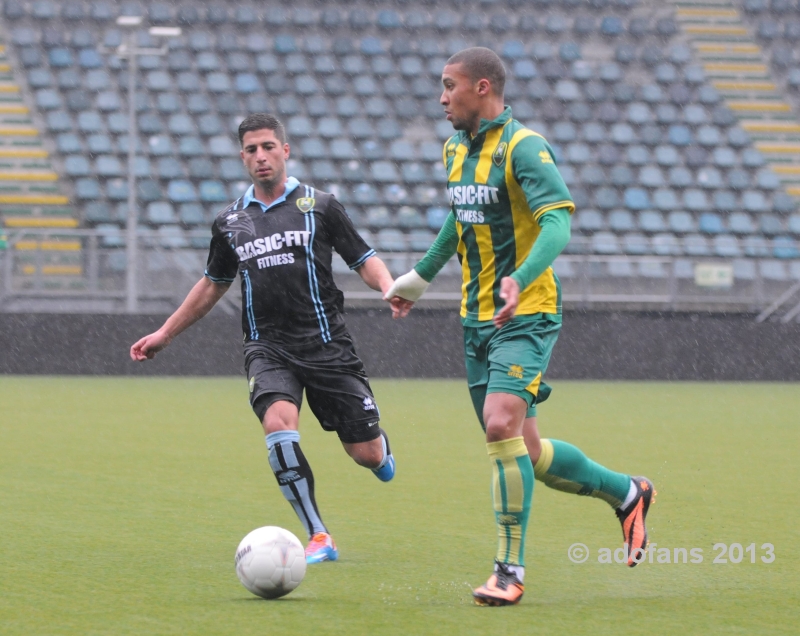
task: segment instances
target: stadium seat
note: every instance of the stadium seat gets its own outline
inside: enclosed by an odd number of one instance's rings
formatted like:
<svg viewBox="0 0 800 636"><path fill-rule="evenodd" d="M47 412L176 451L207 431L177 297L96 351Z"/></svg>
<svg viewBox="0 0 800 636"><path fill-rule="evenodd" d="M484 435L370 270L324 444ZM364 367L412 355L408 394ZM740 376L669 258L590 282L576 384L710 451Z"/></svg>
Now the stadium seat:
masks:
<svg viewBox="0 0 800 636"><path fill-rule="evenodd" d="M146 207L146 218L148 222L155 225L168 224L173 224L177 222L177 218L173 206L169 202L161 201L149 203Z"/></svg>
<svg viewBox="0 0 800 636"><path fill-rule="evenodd" d="M657 234L652 237L652 249L655 254L662 256L670 256L679 255L682 250L677 238L675 235L668 233L660 233L662 234Z"/></svg>
<svg viewBox="0 0 800 636"><path fill-rule="evenodd" d="M118 177L123 176L126 172L118 158L114 156L106 155L97 157L95 161L95 171L98 176L105 177Z"/></svg>
<svg viewBox="0 0 800 636"><path fill-rule="evenodd" d="M591 239L591 247L593 252L599 254L618 254L621 250L616 236L610 232L602 231L594 234Z"/></svg>
<svg viewBox="0 0 800 636"><path fill-rule="evenodd" d="M602 210L610 210L620 205L619 196L615 188L602 187L597 189L594 196L594 204ZM575 200L577 190L572 190L573 200Z"/></svg>
<svg viewBox="0 0 800 636"><path fill-rule="evenodd" d="M793 214L788 218L787 223L787 227L789 232L796 236L800 235L800 214Z"/></svg>
<svg viewBox="0 0 800 636"><path fill-rule="evenodd" d="M624 165L615 165L610 171L609 175L610 177L610 181L614 186L625 187L632 185L634 178L633 171L628 167Z"/></svg>
<svg viewBox="0 0 800 636"><path fill-rule="evenodd" d="M197 193L195 187L190 181L184 180L174 180L169 182L167 189L167 195L170 201L178 203L197 201Z"/></svg>
<svg viewBox="0 0 800 636"><path fill-rule="evenodd" d="M761 233L765 235L772 236L785 232L783 220L778 216L770 214L763 214L758 217Z"/></svg>
<svg viewBox="0 0 800 636"><path fill-rule="evenodd" d="M671 231L680 234L695 232L697 228L693 216L687 212L680 210L675 210L668 213L668 224Z"/></svg>
<svg viewBox="0 0 800 636"><path fill-rule="evenodd" d="M779 188L781 184L780 180L775 173L768 169L764 169L759 171L756 175L756 184L760 189L767 190L775 190Z"/></svg>
<svg viewBox="0 0 800 636"><path fill-rule="evenodd" d="M651 207L649 197L647 191L641 188L630 187L625 190L624 197L625 206L630 210L637 211L644 210Z"/></svg>
<svg viewBox="0 0 800 636"><path fill-rule="evenodd" d="M723 220L721 216L712 212L703 212L699 218L699 230L706 234L719 234L725 231Z"/></svg>
<svg viewBox="0 0 800 636"><path fill-rule="evenodd" d="M634 223L632 214L626 210L614 210L609 215L609 227L616 232L628 232L634 230Z"/></svg>
<svg viewBox="0 0 800 636"><path fill-rule="evenodd" d="M582 164L590 160L591 156L591 152L589 148L586 144L578 143L571 143L567 147L564 159L567 163Z"/></svg>
<svg viewBox="0 0 800 636"><path fill-rule="evenodd" d="M753 261L745 259L737 259L732 262L734 280L754 280L756 276L756 267Z"/></svg>
<svg viewBox="0 0 800 636"><path fill-rule="evenodd" d="M602 214L598 211L593 209L585 209L587 210L582 210L573 215L572 220L573 228L593 232L605 229L605 221Z"/></svg>
<svg viewBox="0 0 800 636"><path fill-rule="evenodd" d="M634 267L632 261L625 259L627 260L612 260L606 263L608 274L612 277L620 278L621 277L630 277L634 275Z"/></svg>
<svg viewBox="0 0 800 636"><path fill-rule="evenodd" d="M761 213L765 212L769 209L766 198L762 192L751 190L745 190L742 194L742 206L745 211L756 213Z"/></svg>
<svg viewBox="0 0 800 636"><path fill-rule="evenodd" d="M735 212L729 216L728 222L729 222L729 230L735 234L743 235L741 234L751 234L756 231L756 227L751 218L748 214L741 212Z"/></svg>
<svg viewBox="0 0 800 636"><path fill-rule="evenodd" d="M383 228L378 231L376 237L376 245L378 250L385 251L392 251L401 252L407 250L407 244L405 236L401 230L389 228Z"/></svg>
<svg viewBox="0 0 800 636"><path fill-rule="evenodd" d="M646 232L651 233L663 232L668 229L662 214L656 211L650 210L646 210L639 213L638 218L640 230L641 229Z"/></svg>
<svg viewBox="0 0 800 636"><path fill-rule="evenodd" d="M639 233L629 233L623 236L622 243L623 252L630 255L644 255L650 253L651 249L649 239L645 236Z"/></svg>
<svg viewBox="0 0 800 636"><path fill-rule="evenodd" d="M716 256L727 258L736 258L741 256L742 254L741 248L738 241L735 236L729 235L719 235L712 238L713 247L713 251Z"/></svg>
<svg viewBox="0 0 800 636"><path fill-rule="evenodd" d="M199 187L199 195L200 201L205 202L221 203L228 200L228 196L225 187L221 182L212 180L205 180L200 182Z"/></svg>
<svg viewBox="0 0 800 636"><path fill-rule="evenodd" d="M606 180L605 173L601 167L594 165L590 165L582 168L580 172L580 182L584 184L598 186L604 184ZM570 175L570 166L566 165L561 165L559 169L566 183ZM563 171L567 170L567 176L566 178Z"/></svg>
<svg viewBox="0 0 800 636"><path fill-rule="evenodd" d="M723 180L719 171L712 167L707 167L700 170L697 174L697 184L701 187L708 189L718 189L723 187Z"/></svg>
<svg viewBox="0 0 800 636"><path fill-rule="evenodd" d="M694 184L694 176L690 170L681 166L670 168L668 175L668 181L671 186L681 188Z"/></svg>
<svg viewBox="0 0 800 636"><path fill-rule="evenodd" d="M649 165L642 168L639 173L639 184L652 188L657 188L664 185L664 177L662 171L657 166Z"/></svg>
<svg viewBox="0 0 800 636"><path fill-rule="evenodd" d="M707 256L711 255L711 248L708 239L698 234L689 234L682 238L683 253L689 256Z"/></svg>

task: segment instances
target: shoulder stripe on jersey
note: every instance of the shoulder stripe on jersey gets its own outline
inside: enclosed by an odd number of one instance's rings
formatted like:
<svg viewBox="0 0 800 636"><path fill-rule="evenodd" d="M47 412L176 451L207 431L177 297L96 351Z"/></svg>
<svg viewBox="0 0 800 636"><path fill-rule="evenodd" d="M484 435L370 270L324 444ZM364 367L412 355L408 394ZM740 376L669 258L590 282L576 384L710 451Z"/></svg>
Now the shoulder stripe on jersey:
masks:
<svg viewBox="0 0 800 636"><path fill-rule="evenodd" d="M356 269L362 265L371 257L376 255L375 249L371 249L358 259L358 260L351 264L349 264L349 268L352 270Z"/></svg>
<svg viewBox="0 0 800 636"><path fill-rule="evenodd" d="M246 314L248 318L248 322L250 327L250 336L251 340L259 340L259 334L256 327L256 323L254 315L253 304L252 286L250 279L248 269L243 269L242 273L245 283L245 292Z"/></svg>

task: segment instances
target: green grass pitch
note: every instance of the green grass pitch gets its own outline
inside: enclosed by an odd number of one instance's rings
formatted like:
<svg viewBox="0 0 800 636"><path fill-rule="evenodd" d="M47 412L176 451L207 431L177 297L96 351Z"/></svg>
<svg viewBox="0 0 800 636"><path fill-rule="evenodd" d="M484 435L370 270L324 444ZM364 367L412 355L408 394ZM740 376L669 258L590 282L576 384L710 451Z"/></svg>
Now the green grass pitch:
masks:
<svg viewBox="0 0 800 636"><path fill-rule="evenodd" d="M251 596L238 582L233 567L234 550L244 534L261 525L280 525L306 538L269 472L263 435L248 406L245 379L171 379L0 377L0 633L18 635L287 634L797 634L800 581L798 502L800 431L800 386L775 384L596 383L554 382L554 396L539 409L541 434L575 443L593 458L613 468L651 477L660 493L650 516L651 540L663 548L702 548L704 563L643 564L636 568L596 562L597 549L621 546L621 529L604 502L554 492L537 482L528 540L526 594L518 608L476 608L469 592L489 575L495 544L485 447L462 381L374 381L375 390L398 463L397 479L385 485L347 458L334 435L323 433L306 409L302 414L302 445L315 472L320 508L340 548L340 562L310 566L302 586L281 601L264 601ZM714 564L714 543L756 545L756 564L746 551L741 563ZM588 545L593 556L583 565L569 562L567 548L577 542ZM775 562L763 564L763 543L774 544Z"/></svg>

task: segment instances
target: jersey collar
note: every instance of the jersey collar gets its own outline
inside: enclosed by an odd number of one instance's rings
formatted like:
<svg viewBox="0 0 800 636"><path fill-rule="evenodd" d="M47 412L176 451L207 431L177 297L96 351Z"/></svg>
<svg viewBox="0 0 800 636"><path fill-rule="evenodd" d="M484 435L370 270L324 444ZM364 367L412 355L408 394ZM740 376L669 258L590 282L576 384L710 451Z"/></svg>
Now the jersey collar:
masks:
<svg viewBox="0 0 800 636"><path fill-rule="evenodd" d="M242 209L246 208L252 203L257 203L261 207L263 212L266 212L273 207L285 201L289 194L297 188L301 183L295 178L290 176L285 183L285 191L283 195L268 205L255 198L254 185L250 186L242 197Z"/></svg>
<svg viewBox="0 0 800 636"><path fill-rule="evenodd" d="M482 119L480 121L478 132L476 136L484 133L493 128L505 125L512 117L511 107L506 105L501 114L496 118L492 120Z"/></svg>

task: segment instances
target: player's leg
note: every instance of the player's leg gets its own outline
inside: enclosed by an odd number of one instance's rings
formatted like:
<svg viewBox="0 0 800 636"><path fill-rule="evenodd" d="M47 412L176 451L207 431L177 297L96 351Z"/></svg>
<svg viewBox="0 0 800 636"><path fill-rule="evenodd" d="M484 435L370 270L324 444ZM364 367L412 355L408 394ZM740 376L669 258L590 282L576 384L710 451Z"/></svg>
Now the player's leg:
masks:
<svg viewBox="0 0 800 636"><path fill-rule="evenodd" d="M525 443L534 466L535 478L549 487L564 492L602 499L611 505L622 525L624 541L628 557L628 565L633 567L640 561L647 545L646 516L655 493L652 483L644 477L632 477L611 470L590 459L578 448L566 442L552 439L540 439L535 416L526 418L523 430Z"/></svg>
<svg viewBox="0 0 800 636"><path fill-rule="evenodd" d="M476 603L483 605L505 605L518 603L523 594L525 537L531 508L534 483L533 469L522 435L522 425L528 405L524 398L504 393L489 393L486 397L483 416L486 428L487 450L492 466L492 497L498 537L498 544L494 571L486 583L472 592Z"/></svg>
<svg viewBox="0 0 800 636"><path fill-rule="evenodd" d="M245 351L247 371L250 379L251 404L264 429L270 464L282 494L292 506L311 540L306 550L307 560L314 562L321 560L336 560L338 553L319 512L315 496L313 472L300 446L300 435L298 431L299 408L302 401L303 387L289 368L287 362L276 348L250 342ZM320 550L319 545L322 541L329 548L321 553L325 558L314 557Z"/></svg>
<svg viewBox="0 0 800 636"><path fill-rule="evenodd" d="M349 456L358 464L371 470L383 481L390 481L394 476L395 471L394 460L389 443L388 436L384 430L379 428L380 436L370 441L350 443L342 440L342 445ZM352 425L347 427L352 428Z"/></svg>
<svg viewBox="0 0 800 636"><path fill-rule="evenodd" d="M502 387L493 386L492 377L497 370L491 370L490 341L496 330L492 327L475 328L464 327L465 356L470 394L477 414L486 433L487 449L492 468L492 496L498 539L494 571L485 584L473 591L475 603L482 605L506 605L518 603L523 593L525 537L532 499L534 481L532 465L522 436L522 428L529 401L526 397L505 392Z"/></svg>
<svg viewBox="0 0 800 636"><path fill-rule="evenodd" d="M306 559L308 563L314 563L338 559L338 550L320 515L315 496L314 474L300 446L300 435L298 431L299 410L296 404L290 401L280 399L273 402L267 407L262 420L269 452L269 461L283 495L292 506L308 534L309 542L306 548ZM275 398L274 393L256 401L256 408L263 409L263 401Z"/></svg>
<svg viewBox="0 0 800 636"><path fill-rule="evenodd" d="M309 406L325 430L336 432L346 452L359 465L368 468L382 481L390 481L395 475L395 461L391 451L387 433L380 426L380 414L362 362L357 356L351 339L345 334L328 343L304 359L302 372Z"/></svg>

